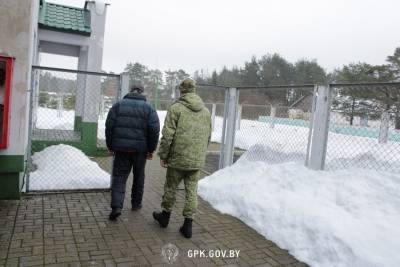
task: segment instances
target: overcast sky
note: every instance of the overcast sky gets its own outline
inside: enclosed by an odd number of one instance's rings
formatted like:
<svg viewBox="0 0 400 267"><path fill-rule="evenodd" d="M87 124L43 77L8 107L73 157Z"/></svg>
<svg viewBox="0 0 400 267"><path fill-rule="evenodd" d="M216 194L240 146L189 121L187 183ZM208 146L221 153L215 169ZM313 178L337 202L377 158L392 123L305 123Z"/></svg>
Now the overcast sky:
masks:
<svg viewBox="0 0 400 267"><path fill-rule="evenodd" d="M234 65L241 66L254 55L259 56L269 53L278 53L291 62L304 58L317 60L320 65L328 71L340 66L354 62L367 62L373 64L383 64L388 54L393 54L395 48L400 46L400 0L234 0L110 0L107 13L103 63L103 70L121 72L128 62L139 62L153 68L158 68L162 70L183 68L192 74L196 69L205 69L211 73L214 69L220 70L225 65L229 67ZM46 0L52 2L83 7L85 0ZM44 56L41 65L56 65L54 59ZM76 60L66 61L65 67L75 68Z"/></svg>

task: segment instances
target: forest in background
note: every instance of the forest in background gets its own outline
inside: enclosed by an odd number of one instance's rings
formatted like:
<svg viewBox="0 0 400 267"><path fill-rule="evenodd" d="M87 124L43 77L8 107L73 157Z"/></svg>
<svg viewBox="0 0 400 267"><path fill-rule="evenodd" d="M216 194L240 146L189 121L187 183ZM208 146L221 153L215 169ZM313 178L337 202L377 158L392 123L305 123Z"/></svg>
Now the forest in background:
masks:
<svg viewBox="0 0 400 267"><path fill-rule="evenodd" d="M139 62L129 62L124 70L130 76L130 85L138 84L144 86L147 97L151 102L155 99L167 103L174 100L178 97L177 84L186 77L191 77L199 84L205 84L209 86L199 86L197 91L206 103L224 103L224 90L219 86L232 87L258 87L280 85L291 85L341 83L359 83L396 82L400 81L400 47L395 49L394 53L386 57L386 64L378 65L361 62L345 65L328 73L318 64L317 60L301 59L293 63L278 54L267 54L258 58L254 56L247 61L242 66L224 67L219 71L215 70L210 73L202 69L196 70L192 75L182 69L164 71L157 69L153 69ZM378 119L383 110L390 112L395 122L395 128L400 130L400 86L371 86L367 87L353 86L336 87L334 94L333 109L345 114L352 126L354 117L368 114L371 119ZM266 90L241 90L240 104L281 106L290 107L299 100L312 94L312 87L296 88L290 88L277 90L272 89ZM50 73L44 73L48 84L40 83L41 93L54 87L62 87L65 93L70 93L72 86L49 86L60 84L66 85L73 84L73 81L54 76ZM102 90L104 95L112 95L116 90L116 81L112 79L105 79L102 83ZM66 106L74 106L74 99L71 99ZM47 98L45 94L42 98Z"/></svg>

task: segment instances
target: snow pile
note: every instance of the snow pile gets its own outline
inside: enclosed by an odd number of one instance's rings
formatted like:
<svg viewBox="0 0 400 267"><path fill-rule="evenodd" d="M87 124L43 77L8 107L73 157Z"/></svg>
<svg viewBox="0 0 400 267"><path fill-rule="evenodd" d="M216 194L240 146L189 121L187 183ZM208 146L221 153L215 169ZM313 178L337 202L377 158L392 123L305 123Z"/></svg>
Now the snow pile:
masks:
<svg viewBox="0 0 400 267"><path fill-rule="evenodd" d="M67 145L56 145L45 148L42 152L37 152L32 156L33 162L36 165L37 169L30 174L30 190L43 190L66 189L109 188L110 184L110 174L101 169L96 162L92 161L80 150Z"/></svg>
<svg viewBox="0 0 400 267"><path fill-rule="evenodd" d="M400 176L388 173L359 169L340 170L329 172L309 170L300 163L287 163L271 165L265 162L258 161L248 152L233 166L219 171L199 182L199 195L210 203L219 211L235 216L281 247L288 250L297 258L313 266L400 266L400 229L397 224L400 220ZM259 145L256 150L261 150Z"/></svg>

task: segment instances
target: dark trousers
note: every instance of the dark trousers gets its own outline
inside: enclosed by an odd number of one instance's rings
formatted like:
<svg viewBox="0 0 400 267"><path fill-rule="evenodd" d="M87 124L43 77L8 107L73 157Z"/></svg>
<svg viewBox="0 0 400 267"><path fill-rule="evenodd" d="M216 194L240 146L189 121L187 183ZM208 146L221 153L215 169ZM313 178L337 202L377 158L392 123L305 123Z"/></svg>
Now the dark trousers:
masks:
<svg viewBox="0 0 400 267"><path fill-rule="evenodd" d="M116 152L113 164L112 182L111 189L111 209L121 209L122 211L125 195L125 191L127 179L130 173L131 169L133 173L133 181L131 195L131 202L132 206L136 206L141 205L143 195L145 175L146 153L132 152Z"/></svg>

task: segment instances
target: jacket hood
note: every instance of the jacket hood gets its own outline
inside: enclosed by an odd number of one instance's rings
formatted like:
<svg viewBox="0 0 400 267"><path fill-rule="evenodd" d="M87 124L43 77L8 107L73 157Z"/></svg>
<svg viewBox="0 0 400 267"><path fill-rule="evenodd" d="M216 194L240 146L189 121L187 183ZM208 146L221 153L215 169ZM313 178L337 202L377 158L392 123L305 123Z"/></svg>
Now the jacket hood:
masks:
<svg viewBox="0 0 400 267"><path fill-rule="evenodd" d="M127 99L133 99L142 100L146 101L146 97L144 95L132 92L131 92L127 94L122 98Z"/></svg>
<svg viewBox="0 0 400 267"><path fill-rule="evenodd" d="M179 98L177 102L181 103L181 104L195 112L201 111L204 107L204 104L202 100L197 94L193 93L187 93L185 94L184 94Z"/></svg>

